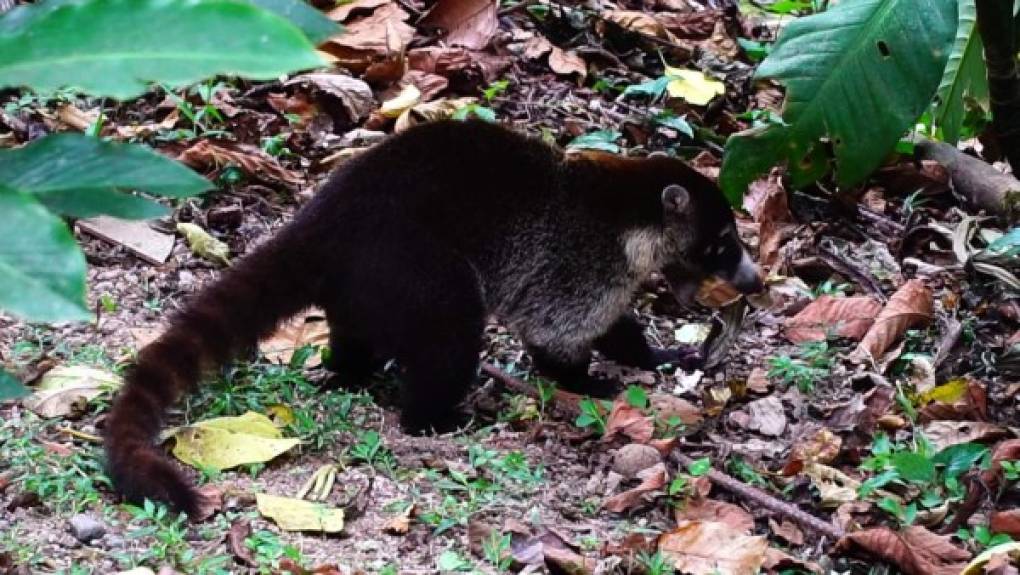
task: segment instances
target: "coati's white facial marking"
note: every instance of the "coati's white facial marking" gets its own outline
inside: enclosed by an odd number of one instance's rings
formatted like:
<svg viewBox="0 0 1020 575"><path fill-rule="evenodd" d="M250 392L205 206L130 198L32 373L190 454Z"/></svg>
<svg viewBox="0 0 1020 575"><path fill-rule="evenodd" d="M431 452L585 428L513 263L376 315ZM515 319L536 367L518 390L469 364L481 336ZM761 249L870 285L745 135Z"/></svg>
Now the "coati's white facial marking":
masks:
<svg viewBox="0 0 1020 575"><path fill-rule="evenodd" d="M627 259L628 266L634 276L643 279L662 265L663 243L662 234L652 229L643 229L627 232L622 238L625 255Z"/></svg>

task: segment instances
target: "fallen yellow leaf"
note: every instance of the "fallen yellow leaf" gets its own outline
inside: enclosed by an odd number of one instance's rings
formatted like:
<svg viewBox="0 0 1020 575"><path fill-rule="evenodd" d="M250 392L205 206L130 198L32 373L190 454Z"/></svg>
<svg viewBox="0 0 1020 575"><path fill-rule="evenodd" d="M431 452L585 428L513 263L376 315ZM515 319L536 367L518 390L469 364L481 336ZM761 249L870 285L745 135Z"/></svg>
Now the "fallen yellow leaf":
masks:
<svg viewBox="0 0 1020 575"><path fill-rule="evenodd" d="M671 79L666 88L669 96L675 98L682 98L692 105L703 106L708 104L714 97L725 93L725 86L722 82L708 78L705 74L699 71L665 66L665 75Z"/></svg>
<svg viewBox="0 0 1020 575"><path fill-rule="evenodd" d="M384 102L381 106L378 111L382 116L389 118L397 118L406 110L418 104L421 100L421 93L415 85L411 84L407 84L395 97Z"/></svg>
<svg viewBox="0 0 1020 575"><path fill-rule="evenodd" d="M226 244L212 236L198 225L190 223L177 223L177 231L184 235L192 252L201 257L211 261L225 265L229 265L229 248Z"/></svg>
<svg viewBox="0 0 1020 575"><path fill-rule="evenodd" d="M317 503L298 499L262 494L256 494L256 502L258 511L264 516L272 520L282 529L288 531L315 531L329 533L336 533L343 530L344 522L344 510Z"/></svg>
<svg viewBox="0 0 1020 575"><path fill-rule="evenodd" d="M242 416L217 418L200 422L174 430L170 436L176 440L173 453L180 461L197 468L212 468L222 470L246 464L267 462L301 443L297 438L282 438L282 432L264 415L248 411Z"/></svg>

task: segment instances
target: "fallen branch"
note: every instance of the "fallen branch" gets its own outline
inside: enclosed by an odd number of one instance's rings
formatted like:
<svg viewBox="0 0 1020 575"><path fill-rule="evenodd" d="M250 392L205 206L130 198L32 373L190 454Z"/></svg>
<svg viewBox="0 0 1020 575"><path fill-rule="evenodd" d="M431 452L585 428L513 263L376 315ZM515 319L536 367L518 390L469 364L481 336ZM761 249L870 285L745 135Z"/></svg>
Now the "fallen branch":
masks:
<svg viewBox="0 0 1020 575"><path fill-rule="evenodd" d="M915 145L917 159L934 160L946 168L949 173L955 190L974 206L995 215L1001 216L1013 221L1020 212L1020 182L1013 176L1001 173L988 163L966 154L949 144L927 140L922 140Z"/></svg>
<svg viewBox="0 0 1020 575"><path fill-rule="evenodd" d="M711 468L706 475L712 483L747 501L753 502L781 516L795 521L805 528L826 536L836 541L842 538L845 534L842 529L810 514L789 503L785 502L762 490L744 483L726 474ZM674 449L671 457L680 465L686 467L695 462L692 458Z"/></svg>
<svg viewBox="0 0 1020 575"><path fill-rule="evenodd" d="M755 503L783 517L796 521L804 527L830 538L835 542L844 536L843 531L836 526L826 522L764 491L746 484L739 480L712 468L706 475L712 483L748 501ZM537 388L491 365L482 363L481 372L498 381L515 392L534 398L539 398ZM563 413L574 416L580 413L579 403L581 396L568 392L556 390L552 401ZM679 465L686 467L692 463L694 459L674 449L672 457Z"/></svg>

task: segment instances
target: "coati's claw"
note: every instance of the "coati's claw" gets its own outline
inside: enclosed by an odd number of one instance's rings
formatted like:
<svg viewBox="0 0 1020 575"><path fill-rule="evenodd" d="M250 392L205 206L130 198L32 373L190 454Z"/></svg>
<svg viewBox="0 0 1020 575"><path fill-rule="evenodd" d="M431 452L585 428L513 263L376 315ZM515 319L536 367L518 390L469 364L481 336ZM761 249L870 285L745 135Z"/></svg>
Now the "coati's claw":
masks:
<svg viewBox="0 0 1020 575"><path fill-rule="evenodd" d="M698 369L704 366L705 358L703 354L699 348L695 346L682 344L675 348L652 348L652 353L655 363L659 366L668 364L675 368L683 370L688 370Z"/></svg>

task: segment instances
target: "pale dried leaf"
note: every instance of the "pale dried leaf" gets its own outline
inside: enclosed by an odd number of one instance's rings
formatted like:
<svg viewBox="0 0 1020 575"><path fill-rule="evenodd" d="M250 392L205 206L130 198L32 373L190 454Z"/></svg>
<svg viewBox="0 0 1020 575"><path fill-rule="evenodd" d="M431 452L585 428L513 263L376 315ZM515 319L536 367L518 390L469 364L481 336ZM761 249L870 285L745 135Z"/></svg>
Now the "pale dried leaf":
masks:
<svg viewBox="0 0 1020 575"><path fill-rule="evenodd" d="M654 422L652 417L646 415L639 409L632 406L623 398L618 398L614 403L606 422L606 430L603 439L607 441L619 435L626 436L638 443L646 443L652 438L654 431Z"/></svg>
<svg viewBox="0 0 1020 575"><path fill-rule="evenodd" d="M803 545L805 540L804 535L800 528L794 523L785 518L779 522L776 521L770 517L769 522L770 528L773 534L781 538L793 546L798 546Z"/></svg>
<svg viewBox="0 0 1020 575"><path fill-rule="evenodd" d="M176 228L186 239L190 249L194 254L212 262L224 265L229 265L229 246L211 235L197 224L185 222L179 222Z"/></svg>
<svg viewBox="0 0 1020 575"><path fill-rule="evenodd" d="M641 503L645 495L663 489L668 479L668 473L664 464L660 463L641 472L642 481L637 487L610 497L603 502L603 508L610 512L621 513L636 506Z"/></svg>
<svg viewBox="0 0 1020 575"><path fill-rule="evenodd" d="M290 186L296 186L304 183L303 177L298 173L282 167L277 159L254 146L233 142L202 139L179 154L178 160L192 167L199 169L219 168L230 165L237 166L250 175L264 181L281 183Z"/></svg>
<svg viewBox="0 0 1020 575"><path fill-rule="evenodd" d="M690 521L704 521L721 523L741 534L749 534L754 528L754 517L742 508L731 503L704 498L693 498L676 508L675 517L678 524Z"/></svg>
<svg viewBox="0 0 1020 575"><path fill-rule="evenodd" d="M306 345L311 345L317 347L326 347L329 343L329 328L324 312L315 308L311 308L280 325L274 333L259 343L259 351L265 358L274 363L289 364L295 351ZM316 367L321 364L321 354L312 354L305 363L305 367Z"/></svg>
<svg viewBox="0 0 1020 575"><path fill-rule="evenodd" d="M98 397L102 394L120 388L124 381L118 376L105 370L83 366L59 366L51 369L45 373L33 393L22 400L24 407L45 418L63 417L84 408L87 402Z"/></svg>
<svg viewBox="0 0 1020 575"><path fill-rule="evenodd" d="M343 74L321 73L310 73L296 76L286 82L284 86L290 86L298 84L310 84L322 92L338 100L349 118L355 122L366 117L375 109L377 104L372 91L368 84L362 80Z"/></svg>
<svg viewBox="0 0 1020 575"><path fill-rule="evenodd" d="M619 10L609 10L602 13L601 17L607 21L615 23L625 29L644 35L654 37L672 42L676 40L672 33L667 30L663 24L647 13L639 11Z"/></svg>
<svg viewBox="0 0 1020 575"><path fill-rule="evenodd" d="M286 531L310 531L328 533L337 533L343 531L344 521L344 510L327 506L323 504L287 497L282 497L259 493L256 497L256 505L260 514L272 520L282 529Z"/></svg>
<svg viewBox="0 0 1020 575"><path fill-rule="evenodd" d="M923 427L924 434L938 450L957 444L971 442L987 442L1004 437L1008 434L1008 429L991 423L975 421L932 421Z"/></svg>
<svg viewBox="0 0 1020 575"><path fill-rule="evenodd" d="M672 561L674 567L682 572L694 575L709 575L719 573L730 575L754 575L758 573L765 559L765 555L768 545L764 536L749 536L722 523L707 521L690 521L679 525L674 531L661 535L658 542L658 550Z"/></svg>
<svg viewBox="0 0 1020 575"><path fill-rule="evenodd" d="M587 73L587 65L584 59L582 58L573 50L565 51L556 46L552 46L548 62L550 67L556 74L565 75L578 74L582 79L586 77Z"/></svg>
<svg viewBox="0 0 1020 575"><path fill-rule="evenodd" d="M884 527L872 528L849 534L840 541L836 548L844 550L858 549L896 565L907 575L957 575L970 557L970 553L952 544L949 536L936 535L923 527L909 526L901 534Z"/></svg>
<svg viewBox="0 0 1020 575"><path fill-rule="evenodd" d="M439 0L419 22L419 25L428 28L441 28L446 32L445 41L451 45L464 47L475 50L482 50L489 44L496 32L498 25L497 14L498 0Z"/></svg>

